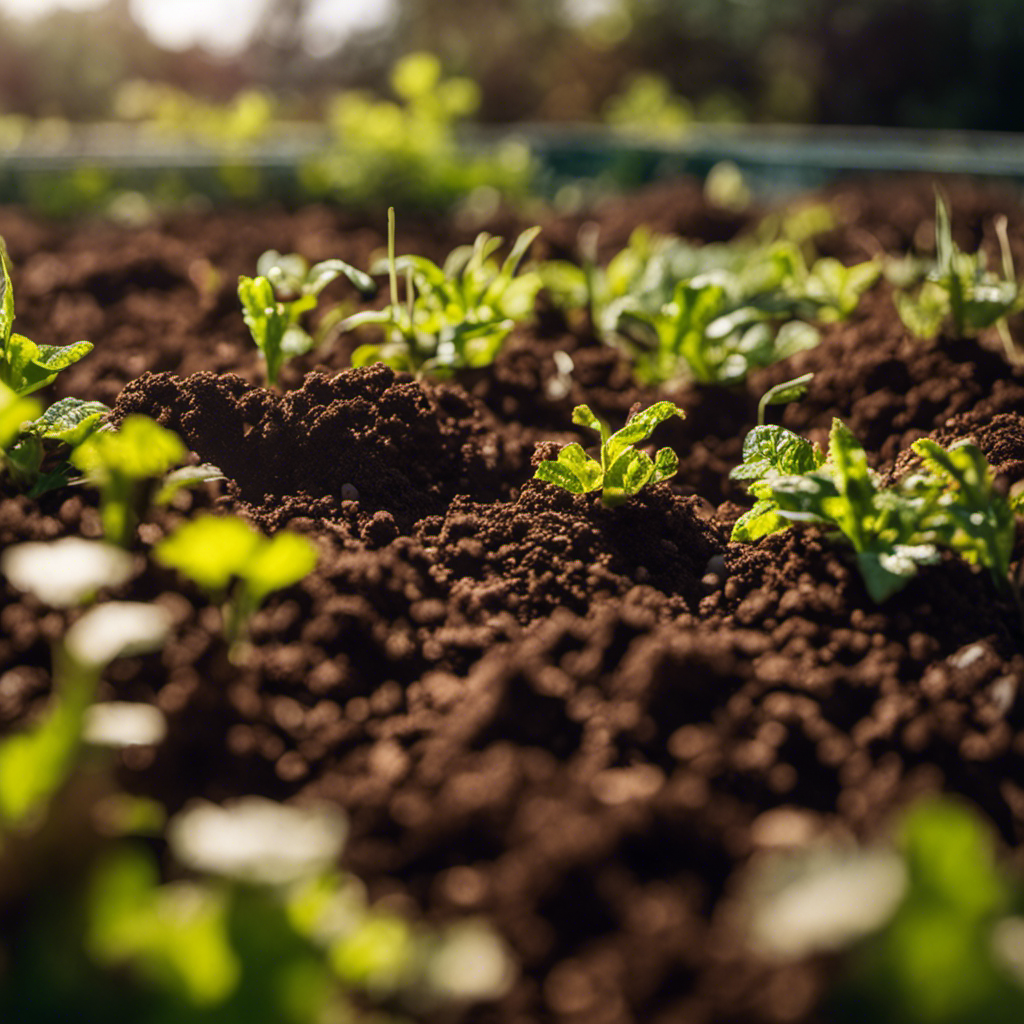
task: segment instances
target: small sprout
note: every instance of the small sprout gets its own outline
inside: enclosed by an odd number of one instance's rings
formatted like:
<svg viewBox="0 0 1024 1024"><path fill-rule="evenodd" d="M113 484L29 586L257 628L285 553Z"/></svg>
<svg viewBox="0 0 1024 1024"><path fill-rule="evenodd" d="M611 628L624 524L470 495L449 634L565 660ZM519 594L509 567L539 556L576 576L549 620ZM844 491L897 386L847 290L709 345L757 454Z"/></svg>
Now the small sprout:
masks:
<svg viewBox="0 0 1024 1024"><path fill-rule="evenodd" d="M101 517L105 535L111 541L125 547L131 543L138 522L157 494L162 496L167 493L164 487L168 471L186 457L186 449L177 435L143 415L129 415L118 431L102 430L92 435L72 453L71 462L85 473L86 480L101 491ZM190 485L207 479L215 479L220 472L210 467L200 467L177 479L178 486Z"/></svg>
<svg viewBox="0 0 1024 1024"><path fill-rule="evenodd" d="M202 801L188 806L171 819L167 831L167 840L177 860L193 870L262 885L287 885L322 873L335 867L348 835L347 821L337 809L324 805L313 807L286 806L257 796L250 796L228 801L222 806Z"/></svg>
<svg viewBox="0 0 1024 1024"><path fill-rule="evenodd" d="M52 383L60 371L76 363L94 348L90 342L82 341L66 346L38 345L22 335L13 333L14 311L13 291L2 246L0 249L0 382L19 396L27 395Z"/></svg>
<svg viewBox="0 0 1024 1024"><path fill-rule="evenodd" d="M120 748L135 746L150 746L158 744L164 739L167 729L166 719L159 709L149 704L118 701L108 701L91 705L85 711L82 737L84 742L93 746Z"/></svg>
<svg viewBox="0 0 1024 1024"><path fill-rule="evenodd" d="M233 648L242 640L249 620L271 593L297 583L312 571L316 563L315 549L308 540L294 533L282 532L271 538L265 537L240 517L203 514L184 524L155 547L153 556L164 566L178 570L217 600L225 602L224 619L225 638Z"/></svg>
<svg viewBox="0 0 1024 1024"><path fill-rule="evenodd" d="M774 386L767 391L759 401L757 415L757 423L759 427L764 425L766 411L768 407L788 404L800 399L806 394L814 375L813 373L807 373Z"/></svg>
<svg viewBox="0 0 1024 1024"><path fill-rule="evenodd" d="M744 462L729 477L746 481L758 503L734 524L733 541L751 541L795 522L815 523L834 528L854 549L857 565L870 596L879 603L901 590L922 566L938 562L940 546L954 550L968 561L988 568L999 587L1012 590L1009 571L1015 536L1014 504L997 493L986 458L975 445L965 442L946 450L926 439L914 443L914 451L924 459L928 473L910 475L891 488L879 489L862 446L840 420L833 420L827 460L810 443L779 426L754 428L744 442Z"/></svg>
<svg viewBox="0 0 1024 1024"><path fill-rule="evenodd" d="M62 643L54 652L55 692L44 715L27 729L0 740L0 829L30 825L38 818L45 805L69 777L81 742L85 716L104 668L116 658L147 653L162 646L170 630L170 615L160 607L139 603L113 602L90 609L70 627Z"/></svg>
<svg viewBox="0 0 1024 1024"><path fill-rule="evenodd" d="M73 474L72 467L63 455L67 448L75 448L100 427L101 420L111 411L102 403L85 401L74 398L60 399L40 415L37 401L33 398L23 399L12 398L13 393L0 384L0 450L0 463L16 487L32 498L68 485Z"/></svg>
<svg viewBox="0 0 1024 1024"><path fill-rule="evenodd" d="M929 439L920 439L912 444L913 451L923 459L933 481L942 491L937 500L939 511L935 525L942 543L958 553L968 561L988 569L998 587L1005 591L1010 585L1009 573L1016 532L1014 508L1010 501L997 491L989 464L980 449L971 441L963 441L945 449Z"/></svg>
<svg viewBox="0 0 1024 1024"><path fill-rule="evenodd" d="M633 416L622 429L612 434L607 426L585 405L577 406L573 413L573 422L597 431L601 437L600 462L588 456L579 444L573 443L561 449L556 460L542 460L535 473L535 477L577 494L601 490L603 503L607 508L620 505L645 486L671 477L678 470L678 458L671 449L665 448L658 451L653 459L633 446L649 438L657 425L673 416L685 416L672 402L662 401Z"/></svg>
<svg viewBox="0 0 1024 1024"><path fill-rule="evenodd" d="M915 335L925 338L934 338L948 320L956 337L973 337L983 330L995 326L999 329L1011 361L1018 359L1006 326L1006 318L1024 308L1024 296L1016 278L1004 219L997 220L996 229L1002 255L1002 276L988 269L985 253L964 253L954 242L948 209L940 194L936 194L935 234L936 238L936 259L932 265L922 264L926 274L923 285L912 291L914 281L906 273L916 265L905 261L890 266L888 275L898 289L894 297L897 310L905 326Z"/></svg>
<svg viewBox="0 0 1024 1024"><path fill-rule="evenodd" d="M68 537L52 542L29 542L8 547L0 555L0 568L12 584L20 590L29 592L45 603L55 607L73 607L91 600L101 588L122 586L132 574L132 557L122 549L106 543L75 537Z"/></svg>
<svg viewBox="0 0 1024 1024"><path fill-rule="evenodd" d="M452 251L441 268L425 257L414 256L395 257L394 209L388 214L388 258L374 272L388 271L392 303L383 309L357 313L338 324L339 331L373 325L385 329L385 341L360 345L352 355L353 367L381 362L400 370L446 376L457 370L491 365L515 324L531 315L542 280L536 272L517 274L518 266L541 229L537 226L522 233L501 265L493 257L503 240L481 232L472 246L461 246ZM398 301L398 275L405 276L406 304Z"/></svg>
<svg viewBox="0 0 1024 1024"><path fill-rule="evenodd" d="M311 295L287 304L277 300L271 282L265 277L250 278L242 275L239 280L238 295L243 307L243 317L253 339L265 361L267 382L270 387L276 385L280 369L285 357L284 341L287 332L293 321L293 317L315 307L316 301Z"/></svg>
<svg viewBox="0 0 1024 1024"><path fill-rule="evenodd" d="M302 315L316 307L319 295L331 281L343 276L365 296L373 296L378 288L371 277L340 259L330 259L310 266L304 258L297 254L284 255L270 249L258 259L256 279L241 277L238 292L244 308L244 318L257 345L266 360L268 384L272 386L277 383L278 372L285 358L305 354L313 347L314 340L300 324ZM261 282L269 283L269 290Z"/></svg>

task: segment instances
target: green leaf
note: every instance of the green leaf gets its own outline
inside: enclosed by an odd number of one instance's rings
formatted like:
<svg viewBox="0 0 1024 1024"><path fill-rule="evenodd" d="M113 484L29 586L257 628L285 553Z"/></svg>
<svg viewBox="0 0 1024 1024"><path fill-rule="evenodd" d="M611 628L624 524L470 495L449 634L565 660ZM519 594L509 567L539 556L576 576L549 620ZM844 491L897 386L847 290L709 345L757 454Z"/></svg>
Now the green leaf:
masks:
<svg viewBox="0 0 1024 1024"><path fill-rule="evenodd" d="M357 347L353 352L351 358L351 365L355 368L361 367L384 361L382 357L382 347L380 344L368 343Z"/></svg>
<svg viewBox="0 0 1024 1024"><path fill-rule="evenodd" d="M329 259L313 265L309 270L305 278L304 291L309 295L318 296L328 283L343 275L354 287L364 295L369 296L376 294L377 286L372 277L340 259Z"/></svg>
<svg viewBox="0 0 1024 1024"><path fill-rule="evenodd" d="M877 490L871 478L864 449L850 430L837 417L833 422L830 434L829 462L834 472L835 484L844 502L835 504L831 517L858 551L866 550L865 523L872 518L874 510L874 500Z"/></svg>
<svg viewBox="0 0 1024 1024"><path fill-rule="evenodd" d="M153 551L154 558L164 567L176 569L206 591L216 594L224 593L234 579L243 575L260 542L260 535L250 524L238 517L202 514L185 523L158 544Z"/></svg>
<svg viewBox="0 0 1024 1024"><path fill-rule="evenodd" d="M627 498L637 493L650 479L654 471L653 461L645 453L630 448L621 452L609 467L605 475L602 496L603 505L613 507L623 503Z"/></svg>
<svg viewBox="0 0 1024 1024"><path fill-rule="evenodd" d="M778 514L778 503L771 499L759 499L754 506L735 522L730 539L734 542L753 542L766 535L788 528L791 522Z"/></svg>
<svg viewBox="0 0 1024 1024"><path fill-rule="evenodd" d="M943 541L969 561L989 569L997 586L1005 589L1016 535L1014 512L1011 502L995 489L991 468L982 451L973 442L963 441L946 450L929 439L920 439L911 446L915 453L922 457L928 470L947 493L929 520Z"/></svg>
<svg viewBox="0 0 1024 1024"><path fill-rule="evenodd" d="M249 278L241 275L238 286L238 295L243 307L243 317L253 339L265 359L267 370L267 381L270 386L276 384L283 357L281 346L286 331L291 324L291 316L286 306L277 300L272 283L265 277Z"/></svg>
<svg viewBox="0 0 1024 1024"><path fill-rule="evenodd" d="M675 452L667 447L657 450L654 460L654 469L650 481L652 483L660 482L676 474L678 470L679 461Z"/></svg>
<svg viewBox="0 0 1024 1024"><path fill-rule="evenodd" d="M917 573L920 566L937 562L939 557L937 549L930 544L912 545L897 544L887 551L860 551L856 556L858 568L870 596L877 603L881 603L905 587Z"/></svg>
<svg viewBox="0 0 1024 1024"><path fill-rule="evenodd" d="M730 471L729 478L735 480L758 480L777 475L785 476L805 474L821 467L824 459L820 452L808 441L780 425L767 425L753 428L745 438L742 451L744 462Z"/></svg>
<svg viewBox="0 0 1024 1024"><path fill-rule="evenodd" d="M229 892L184 881L159 885L159 874L149 853L124 843L99 864L90 884L87 947L90 957L102 965L124 969L129 964L140 977L147 980L163 1004L189 1007L188 1016L203 1017L218 1013L238 986L244 967L233 945L229 921Z"/></svg>
<svg viewBox="0 0 1024 1024"><path fill-rule="evenodd" d="M626 447L648 439L658 425L674 416L684 418L685 414L671 401L659 401L633 416L623 428L610 435L606 443L606 464L612 464Z"/></svg>
<svg viewBox="0 0 1024 1024"><path fill-rule="evenodd" d="M13 329L14 315L14 301L13 292L6 261L6 253L0 246L0 355L2 355Z"/></svg>
<svg viewBox="0 0 1024 1024"><path fill-rule="evenodd" d="M181 489L199 486L203 483L226 479L222 471L216 466L206 463L194 466L186 466L172 471L165 476L154 498L154 504L166 506Z"/></svg>
<svg viewBox="0 0 1024 1024"><path fill-rule="evenodd" d="M607 443L609 436L609 427L585 404L574 407L572 415L572 422L577 425L585 426L599 433L601 437L602 447Z"/></svg>
<svg viewBox="0 0 1024 1024"><path fill-rule="evenodd" d="M295 533L280 532L268 541L262 543L247 564L242 575L247 585L251 599L258 606L269 594L297 583L315 569L317 559L315 549L309 540Z"/></svg>
<svg viewBox="0 0 1024 1024"><path fill-rule="evenodd" d="M560 260L550 260L541 264L538 271L543 285L558 305L568 309L580 308L586 305L588 293L587 274L583 269L568 261Z"/></svg>
<svg viewBox="0 0 1024 1024"><path fill-rule="evenodd" d="M127 417L118 431L102 430L94 433L75 449L71 456L72 463L99 483L116 476L136 481L162 477L173 466L185 457L186 449L178 436L146 416L134 414Z"/></svg>
<svg viewBox="0 0 1024 1024"><path fill-rule="evenodd" d="M800 399L805 395L814 376L814 373L806 373L795 378L785 381L770 388L761 398L758 405L758 426L762 426L764 422L765 411L768 407L787 404Z"/></svg>
<svg viewBox="0 0 1024 1024"><path fill-rule="evenodd" d="M65 781L70 773L79 745L85 709L94 695L95 678L87 673L67 671L62 684L41 720L27 729L0 740L0 822L8 826L20 824L41 808Z"/></svg>
<svg viewBox="0 0 1024 1024"><path fill-rule="evenodd" d="M560 450L556 461L545 460L540 463L535 473L535 478L560 486L572 493L580 494L596 490L601 486L602 474L600 464L588 456L579 444L573 442Z"/></svg>
<svg viewBox="0 0 1024 1024"><path fill-rule="evenodd" d="M36 399L19 397L16 393L0 382L0 452L6 451L22 431L23 425L40 415L40 403Z"/></svg>
<svg viewBox="0 0 1024 1024"><path fill-rule="evenodd" d="M110 409L104 403L69 397L57 401L32 423L29 429L40 437L50 440L58 440L72 447L78 446L99 427L101 419L109 413Z"/></svg>
<svg viewBox="0 0 1024 1024"><path fill-rule="evenodd" d="M945 290L933 282L927 282L915 298L901 291L894 294L894 300L898 314L905 327L915 336L926 339L934 338L939 332L943 321L950 311L949 299Z"/></svg>

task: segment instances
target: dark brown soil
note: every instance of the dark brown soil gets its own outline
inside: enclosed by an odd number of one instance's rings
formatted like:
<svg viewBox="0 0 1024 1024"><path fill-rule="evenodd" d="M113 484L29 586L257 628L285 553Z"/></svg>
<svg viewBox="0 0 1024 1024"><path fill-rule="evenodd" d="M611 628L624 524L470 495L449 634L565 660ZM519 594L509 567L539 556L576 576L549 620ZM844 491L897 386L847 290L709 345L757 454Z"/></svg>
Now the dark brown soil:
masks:
<svg viewBox="0 0 1024 1024"><path fill-rule="evenodd" d="M228 481L185 496L141 527L137 577L116 596L159 601L174 614L174 641L159 655L116 663L104 684L108 695L155 702L172 722L168 742L124 759L124 783L176 807L195 794L327 798L346 808L354 825L345 863L382 894L431 919L483 914L507 937L521 977L502 1004L472 1010L474 1024L812 1024L829 975L825 964L766 964L746 948L735 911L737 878L756 851L830 834L870 837L914 794L943 789L972 799L1013 847L1024 839L1024 661L1018 617L985 577L949 556L880 608L873 605L845 554L814 529L785 532L746 548L726 542L745 493L727 480L764 388L803 371L816 372L808 398L783 410L783 423L820 440L838 415L859 435L881 473L902 472L913 439L975 437L1008 487L1024 478L1024 380L986 340L919 342L904 331L884 286L870 296L851 323L826 328L822 344L727 391L681 386L667 393L688 412L653 438L680 453L680 475L613 511L532 480L532 465L558 442L585 438L569 417L581 400L615 421L656 394L634 387L620 355L571 330L548 308L531 328L518 330L492 370L446 384L421 383L381 367L344 371L350 338L286 368L283 394L266 391L231 285L267 247L365 264L382 240L378 229L316 207L305 211L187 215L136 233L107 226L55 227L0 209L0 227L13 259L19 330L46 344L92 338L97 350L61 378L57 392L114 403L116 418L142 411L178 431L199 458L219 464ZM206 599L142 554L183 517L210 506L308 534L320 553L317 570L256 614L247 663L231 666ZM848 259L929 242L931 183L844 185L834 197L855 219L822 239L822 249ZM49 693L49 642L65 629L65 617L0 584L0 726L21 722ZM641 221L710 241L731 237L745 221L705 208L696 188L684 183L596 210L606 255ZM41 500L0 499L0 542L100 532L94 495L67 489ZM1024 212L1008 195L954 184L949 190L963 244L982 242L997 212L1024 227ZM399 245L438 257L474 230L443 234L437 225L411 229ZM571 252L580 218L544 223L543 254ZM557 349L574 360L569 388L555 387ZM507 237L521 227L509 215L497 226Z"/></svg>

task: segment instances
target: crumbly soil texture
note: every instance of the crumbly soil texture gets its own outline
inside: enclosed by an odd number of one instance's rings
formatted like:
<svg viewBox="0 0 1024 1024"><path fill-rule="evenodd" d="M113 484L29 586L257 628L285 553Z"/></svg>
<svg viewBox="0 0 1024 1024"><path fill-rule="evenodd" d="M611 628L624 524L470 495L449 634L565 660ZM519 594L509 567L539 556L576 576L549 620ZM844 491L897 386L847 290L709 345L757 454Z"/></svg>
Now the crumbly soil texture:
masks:
<svg viewBox="0 0 1024 1024"><path fill-rule="evenodd" d="M142 412L179 432L196 458L219 465L226 476L143 522L134 579L111 596L159 602L173 614L173 639L160 654L113 664L101 695L157 704L170 720L166 742L122 754L123 784L178 808L197 796L217 800L247 793L339 804L352 820L345 862L375 896L422 920L486 919L507 941L518 977L502 1001L467 1011L471 1024L826 1024L831 962L778 963L750 949L743 926L743 879L760 857L822 838L873 839L918 794L943 791L971 800L1011 848L1024 837L1024 660L1018 615L986 577L949 556L881 607L873 605L846 553L814 528L794 529L746 547L728 542L729 527L749 499L727 479L766 388L808 370L816 374L806 399L780 412L786 426L822 441L835 415L855 430L883 475L915 438L975 438L1008 488L1024 478L1024 378L987 339L918 341L901 326L886 285L870 293L851 322L824 328L822 344L727 390L678 385L660 393L635 387L624 359L540 299L536 319L515 331L494 367L439 384L378 367L347 369L353 339L343 336L285 367L281 391L267 391L233 288L266 248L364 265L383 242L380 225L321 208L179 214L148 228L42 223L15 209L0 209L0 230L12 258L18 329L40 343L96 342L95 352L62 375L50 399L70 394L111 404L115 421ZM144 554L182 519L206 508L243 514L266 530L295 529L316 544L319 566L305 581L272 597L254 619L247 656L232 665L220 640L218 608ZM569 440L593 441L571 423L572 406L585 401L612 423L661 396L676 400L688 417L662 426L652 440L679 453L680 473L613 510L531 479L535 463ZM604 259L641 223L707 242L733 238L751 219L707 207L696 185L676 183L543 222L535 256L569 256L583 219L596 220ZM909 180L839 185L830 193L844 219L817 247L848 262L931 244L932 182ZM40 710L50 691L50 644L68 620L0 580L0 729L11 730ZM95 494L71 488L34 501L11 495L0 499L0 543L100 533ZM1024 239L1024 209L1010 192L954 182L947 185L959 243L991 245L994 217L1008 215L1011 239ZM439 258L482 226L508 237L525 225L506 214L490 225L406 223L398 248ZM327 297L353 301L338 281Z"/></svg>

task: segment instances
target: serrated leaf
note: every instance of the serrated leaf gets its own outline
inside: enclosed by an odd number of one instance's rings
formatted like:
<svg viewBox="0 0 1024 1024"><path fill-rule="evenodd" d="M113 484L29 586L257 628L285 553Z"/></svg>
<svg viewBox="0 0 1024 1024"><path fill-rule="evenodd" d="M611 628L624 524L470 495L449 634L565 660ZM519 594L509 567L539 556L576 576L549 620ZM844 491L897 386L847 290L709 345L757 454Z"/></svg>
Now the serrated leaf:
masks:
<svg viewBox="0 0 1024 1024"><path fill-rule="evenodd" d="M744 462L730 471L729 478L736 480L758 480L775 475L800 475L818 469L823 461L819 452L810 442L780 425L764 425L752 429L745 438L742 451Z"/></svg>
<svg viewBox="0 0 1024 1024"><path fill-rule="evenodd" d="M60 441L72 447L79 445L96 430L101 419L109 413L110 409L104 403L69 397L57 401L32 423L30 429L39 436L46 439Z"/></svg>

